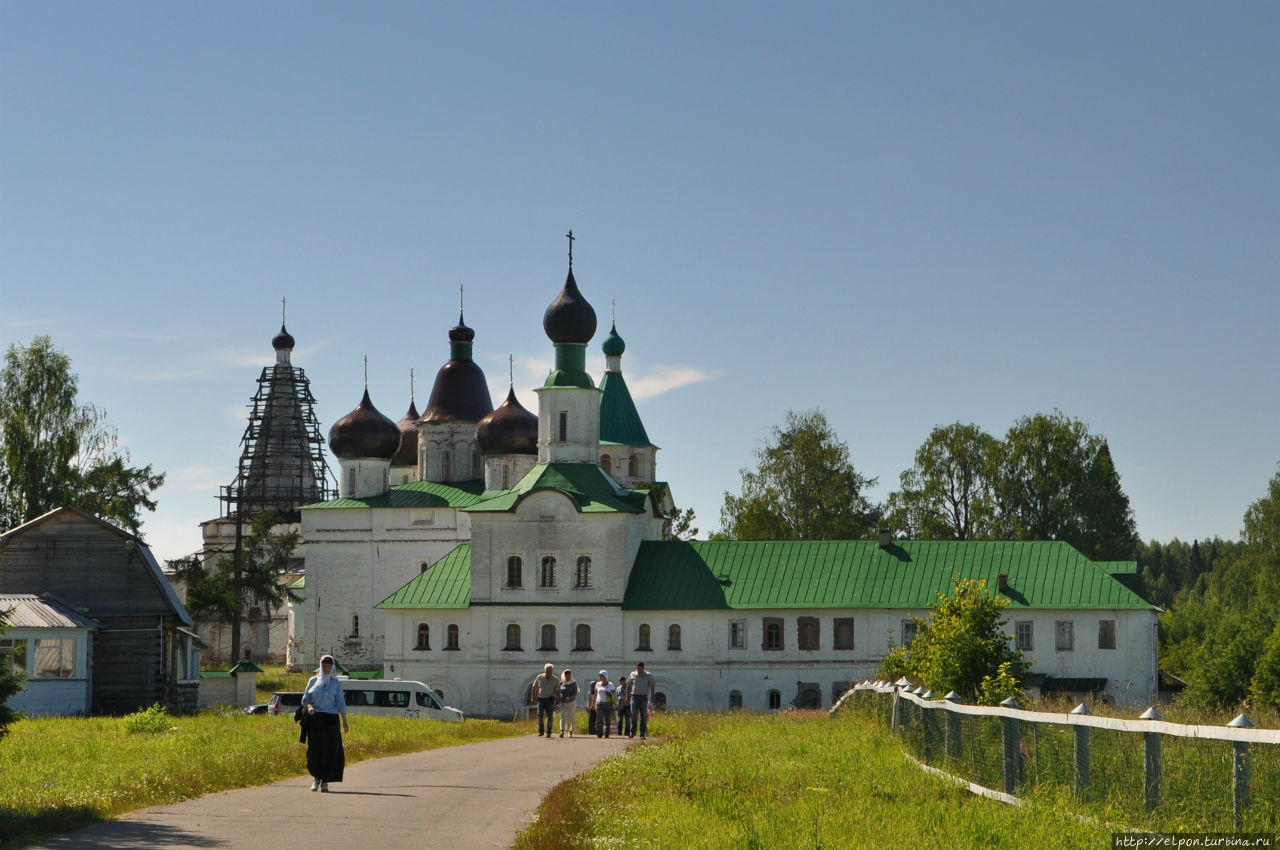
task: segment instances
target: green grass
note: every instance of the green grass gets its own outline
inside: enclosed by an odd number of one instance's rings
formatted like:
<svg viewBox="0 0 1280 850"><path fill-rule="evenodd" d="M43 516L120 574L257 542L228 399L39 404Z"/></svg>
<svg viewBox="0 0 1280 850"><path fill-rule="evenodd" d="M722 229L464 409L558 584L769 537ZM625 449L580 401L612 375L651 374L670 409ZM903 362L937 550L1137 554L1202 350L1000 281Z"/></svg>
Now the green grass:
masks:
<svg viewBox="0 0 1280 850"><path fill-rule="evenodd" d="M666 713L655 732L667 740L637 747L556 788L541 805L539 820L521 835L515 847L525 850L600 847L764 848L880 848L908 841L914 846L1077 848L1109 846L1112 827L1086 823L1056 807L1056 801L1033 799L1017 808L979 798L943 779L925 774L905 757L902 745L868 716L792 712L779 715Z"/></svg>
<svg viewBox="0 0 1280 850"><path fill-rule="evenodd" d="M17 721L0 742L0 850L7 850L95 823L141 807L174 802L217 791L259 785L305 773L305 745L298 743L298 727L289 719L228 710L174 718L145 711L128 717L46 718ZM344 739L348 762L528 733L531 725L472 719L455 724L358 715L351 717L352 733Z"/></svg>

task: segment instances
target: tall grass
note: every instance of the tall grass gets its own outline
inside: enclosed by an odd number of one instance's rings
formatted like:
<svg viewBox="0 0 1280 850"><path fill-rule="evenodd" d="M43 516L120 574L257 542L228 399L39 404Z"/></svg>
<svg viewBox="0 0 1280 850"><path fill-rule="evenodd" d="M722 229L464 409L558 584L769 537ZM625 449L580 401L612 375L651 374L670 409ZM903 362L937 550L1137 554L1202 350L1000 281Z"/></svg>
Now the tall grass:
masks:
<svg viewBox="0 0 1280 850"><path fill-rule="evenodd" d="M305 745L298 743L298 727L288 718L246 714L233 710L174 717L152 711L124 717L21 719L0 742L0 850L5 850L85 826L141 807L178 801L212 792L257 785L305 773ZM523 734L529 725L470 719L460 724L355 715L345 745L348 762Z"/></svg>
<svg viewBox="0 0 1280 850"><path fill-rule="evenodd" d="M1034 800L1019 809L977 798L949 781L923 773L905 757L900 743L868 717L851 716L834 719L821 712L774 714L664 714L665 743L639 746L556 788L542 804L539 820L521 835L516 846L525 850L598 847L767 848L880 848L905 842L926 846L1071 848L1108 845L1111 827L1092 825Z"/></svg>

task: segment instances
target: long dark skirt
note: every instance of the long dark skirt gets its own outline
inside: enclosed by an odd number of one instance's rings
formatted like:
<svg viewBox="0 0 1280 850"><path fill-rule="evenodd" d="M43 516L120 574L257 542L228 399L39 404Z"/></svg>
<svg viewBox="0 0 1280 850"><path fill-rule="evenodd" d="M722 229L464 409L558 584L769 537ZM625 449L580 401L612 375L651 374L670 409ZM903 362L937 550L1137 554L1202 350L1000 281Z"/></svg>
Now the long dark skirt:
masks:
<svg viewBox="0 0 1280 850"><path fill-rule="evenodd" d="M310 775L324 782L342 782L345 764L345 756L340 729L340 715L318 712L311 716L308 735L307 768Z"/></svg>

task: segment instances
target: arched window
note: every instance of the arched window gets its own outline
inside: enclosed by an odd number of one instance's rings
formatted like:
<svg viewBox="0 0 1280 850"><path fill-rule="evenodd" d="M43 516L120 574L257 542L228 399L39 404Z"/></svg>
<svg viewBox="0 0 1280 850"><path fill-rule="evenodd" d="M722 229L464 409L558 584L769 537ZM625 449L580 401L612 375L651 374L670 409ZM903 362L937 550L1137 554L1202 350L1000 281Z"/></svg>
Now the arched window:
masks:
<svg viewBox="0 0 1280 850"><path fill-rule="evenodd" d="M766 617L764 619L763 650L781 650L784 648L783 641L783 622L781 618Z"/></svg>
<svg viewBox="0 0 1280 850"><path fill-rule="evenodd" d="M606 454L601 456L600 463L602 470L608 474L612 474L612 461L611 456Z"/></svg>
<svg viewBox="0 0 1280 850"><path fill-rule="evenodd" d="M420 574L426 572L430 568L430 564L424 561L420 563Z"/></svg>
<svg viewBox="0 0 1280 850"><path fill-rule="evenodd" d="M507 557L507 576L506 587L517 588L522 587L522 559L518 556L512 556Z"/></svg>
<svg viewBox="0 0 1280 850"><path fill-rule="evenodd" d="M567 411L560 411L558 417L558 428L559 442L567 442L567 429L568 415Z"/></svg>
<svg viewBox="0 0 1280 850"><path fill-rule="evenodd" d="M585 588L590 586L590 577L591 557L584 555L580 555L576 560L575 585L576 588Z"/></svg>
<svg viewBox="0 0 1280 850"><path fill-rule="evenodd" d="M641 624L638 629L638 642L637 651L647 651L651 650L651 643L650 639L651 631L649 624Z"/></svg>
<svg viewBox="0 0 1280 850"><path fill-rule="evenodd" d="M447 481L452 480L452 461L453 457L450 451L446 450L441 452L441 468L440 475L441 479Z"/></svg>
<svg viewBox="0 0 1280 850"><path fill-rule="evenodd" d="M779 691L775 689L768 691L768 707L772 710L777 710L781 708L781 695Z"/></svg>
<svg viewBox="0 0 1280 850"><path fill-rule="evenodd" d="M668 634L668 651L677 651L681 650L681 626L674 624L669 627Z"/></svg>
<svg viewBox="0 0 1280 850"><path fill-rule="evenodd" d="M550 624L546 624L541 627L541 642L539 647L539 651L556 651L556 630L554 625Z"/></svg>
<svg viewBox="0 0 1280 850"><path fill-rule="evenodd" d="M417 643L414 649L423 650L429 650L429 625L426 623L419 623L417 629Z"/></svg>
<svg viewBox="0 0 1280 850"><path fill-rule="evenodd" d="M743 706L743 696L741 691L733 690L729 694L729 705L730 709L741 709Z"/></svg>
<svg viewBox="0 0 1280 850"><path fill-rule="evenodd" d="M520 650L521 631L519 624L507 624L506 631L506 641L505 650Z"/></svg>
<svg viewBox="0 0 1280 850"><path fill-rule="evenodd" d="M457 624L450 624L447 628L447 639L446 650L459 650L459 628Z"/></svg>
<svg viewBox="0 0 1280 850"><path fill-rule="evenodd" d="M639 454L632 454L629 460L629 477L637 478L641 476L642 460Z"/></svg>
<svg viewBox="0 0 1280 850"><path fill-rule="evenodd" d="M541 560L541 566L539 576L539 587L544 588L550 588L555 586L555 572L556 560L554 556L544 556Z"/></svg>
<svg viewBox="0 0 1280 850"><path fill-rule="evenodd" d="M351 618L351 624L350 637L359 637L359 614L353 614Z"/></svg>
<svg viewBox="0 0 1280 850"><path fill-rule="evenodd" d="M817 686L811 685L802 685L799 691L797 701L799 707L803 709L818 709L822 707L822 702L821 691Z"/></svg>
<svg viewBox="0 0 1280 850"><path fill-rule="evenodd" d="M575 640L574 651L591 651L591 629L589 625L585 624L578 624L575 630Z"/></svg>

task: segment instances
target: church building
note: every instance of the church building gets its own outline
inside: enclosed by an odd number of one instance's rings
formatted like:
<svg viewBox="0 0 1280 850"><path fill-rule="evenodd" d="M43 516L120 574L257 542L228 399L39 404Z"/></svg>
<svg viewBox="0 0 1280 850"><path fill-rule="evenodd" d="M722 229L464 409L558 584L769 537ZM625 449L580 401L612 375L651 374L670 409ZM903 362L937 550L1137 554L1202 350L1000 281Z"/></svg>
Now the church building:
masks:
<svg viewBox="0 0 1280 850"><path fill-rule="evenodd" d="M329 430L329 446L339 462L339 497L300 509L305 580L289 617L296 664L306 667L329 651L348 669L383 669L385 677L422 680L470 715L509 717L522 711L532 678L549 662L589 683L603 668L614 680L642 660L658 682L659 707L762 710L830 706L850 684L871 676L890 647L913 639L913 615L923 616L957 576L986 579L989 590L1009 598L1008 626L1044 688L1093 693L1124 703L1150 702L1156 690L1156 611L1116 577L1133 565L1094 563L1063 542L917 541L872 540L791 542L684 541L667 538L673 495L656 470L656 452L622 375L623 341L614 325L602 343L607 366L598 386L586 369L587 349L597 330L596 313L577 287L570 254L568 277L542 317L555 364L536 393L536 415L522 406L513 387L496 409L472 351L478 335L461 319L449 332L449 360L439 369L427 408L419 418L413 403L398 425L376 409L366 388L358 406Z"/></svg>

